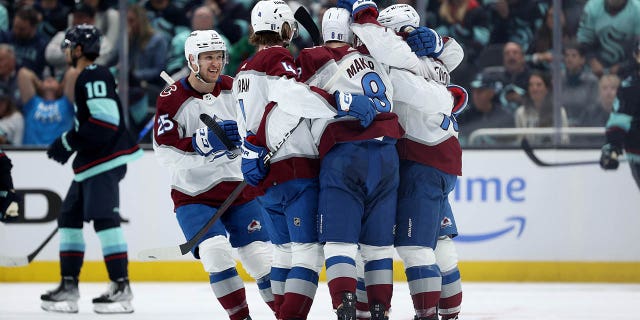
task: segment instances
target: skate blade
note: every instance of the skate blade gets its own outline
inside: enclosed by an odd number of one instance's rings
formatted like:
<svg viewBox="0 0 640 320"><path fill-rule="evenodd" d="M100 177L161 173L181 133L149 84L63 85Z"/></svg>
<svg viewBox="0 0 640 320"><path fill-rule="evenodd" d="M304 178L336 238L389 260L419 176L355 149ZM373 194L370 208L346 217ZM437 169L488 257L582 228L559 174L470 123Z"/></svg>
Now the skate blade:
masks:
<svg viewBox="0 0 640 320"><path fill-rule="evenodd" d="M134 311L130 301L118 301L120 302L104 303L94 303L94 313L105 314L129 313L133 313Z"/></svg>
<svg viewBox="0 0 640 320"><path fill-rule="evenodd" d="M41 308L46 311L50 312L67 313L78 313L78 306L77 302L73 301L42 301Z"/></svg>

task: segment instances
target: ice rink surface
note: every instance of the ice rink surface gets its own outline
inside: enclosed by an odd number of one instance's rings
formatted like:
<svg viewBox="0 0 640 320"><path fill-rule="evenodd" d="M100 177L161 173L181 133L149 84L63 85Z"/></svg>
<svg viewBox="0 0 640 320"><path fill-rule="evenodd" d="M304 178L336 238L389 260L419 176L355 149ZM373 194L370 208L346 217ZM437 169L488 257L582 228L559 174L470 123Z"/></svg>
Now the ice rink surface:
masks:
<svg viewBox="0 0 640 320"><path fill-rule="evenodd" d="M463 284L463 305L460 319L469 320L567 319L640 319L640 284L508 283L488 283L470 282ZM207 283L198 283L134 282L132 288L135 297L133 301L135 313L123 315L99 315L92 312L91 299L106 290L106 283L80 283L79 314L60 314L48 313L41 310L39 296L47 290L54 288L58 284L50 283L0 283L0 320L25 319L33 320L56 319L70 319L77 320L94 319L197 320L201 319L222 320L229 319L214 297ZM412 306L406 282L395 283L390 320L413 320ZM308 320L330 320L336 318L331 309L326 283L321 283ZM255 283L246 283L247 295L253 320L274 319L266 305L261 301Z"/></svg>

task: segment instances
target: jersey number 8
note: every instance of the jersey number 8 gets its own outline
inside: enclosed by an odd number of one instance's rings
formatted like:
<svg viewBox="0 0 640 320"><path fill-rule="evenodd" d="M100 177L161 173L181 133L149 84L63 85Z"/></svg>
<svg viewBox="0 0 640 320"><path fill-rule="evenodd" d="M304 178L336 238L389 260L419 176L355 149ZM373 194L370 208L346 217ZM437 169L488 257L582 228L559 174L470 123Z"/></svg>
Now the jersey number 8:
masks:
<svg viewBox="0 0 640 320"><path fill-rule="evenodd" d="M386 95L386 87L384 83L378 74L374 72L369 72L363 76L361 82L364 94L370 98L372 98L375 104L376 110L379 112L391 112L391 103Z"/></svg>

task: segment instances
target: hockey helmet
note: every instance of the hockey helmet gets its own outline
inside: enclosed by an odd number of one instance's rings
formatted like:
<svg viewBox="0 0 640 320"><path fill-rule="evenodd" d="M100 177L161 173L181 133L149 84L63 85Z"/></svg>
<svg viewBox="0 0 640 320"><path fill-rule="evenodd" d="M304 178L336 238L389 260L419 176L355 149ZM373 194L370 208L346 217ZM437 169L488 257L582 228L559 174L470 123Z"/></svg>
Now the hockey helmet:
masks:
<svg viewBox="0 0 640 320"><path fill-rule="evenodd" d="M282 30L285 23L288 23L292 30L292 34L291 39L297 36L298 32L298 26L297 22L294 18L292 10L284 0L263 0L262 1L258 1L252 10L251 17L251 23L254 33L267 32L274 32L282 35Z"/></svg>
<svg viewBox="0 0 640 320"><path fill-rule="evenodd" d="M322 34L325 42L332 41L338 41L347 43L351 43L353 39L353 32L351 31L350 24L352 22L351 15L347 9L333 7L326 10L323 16L322 23Z"/></svg>
<svg viewBox="0 0 640 320"><path fill-rule="evenodd" d="M223 66L227 64L228 60L227 48L225 43L221 36L215 30L198 30L192 32L185 41L184 50L185 57L188 63L189 69L195 73L199 73L199 66L197 62L201 53L212 51L223 51ZM190 54L194 57L193 61L198 66L198 70L194 70L189 59Z"/></svg>
<svg viewBox="0 0 640 320"><path fill-rule="evenodd" d="M420 17L416 11L413 7L407 4L395 4L386 8L380 12L377 20L381 24L386 27L391 28L397 32L401 32L404 26L418 27L420 22Z"/></svg>
<svg viewBox="0 0 640 320"><path fill-rule="evenodd" d="M101 33L95 26L87 24L80 24L72 27L66 31L65 38L61 45L63 50L70 46L71 50L77 46L81 46L83 55L90 54L100 55Z"/></svg>

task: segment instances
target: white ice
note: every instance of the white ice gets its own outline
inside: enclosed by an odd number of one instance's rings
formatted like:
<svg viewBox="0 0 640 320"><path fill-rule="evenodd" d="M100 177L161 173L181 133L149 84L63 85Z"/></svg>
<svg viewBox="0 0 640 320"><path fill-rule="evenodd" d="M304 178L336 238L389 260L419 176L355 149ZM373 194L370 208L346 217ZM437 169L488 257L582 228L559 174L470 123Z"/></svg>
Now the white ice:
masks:
<svg viewBox="0 0 640 320"><path fill-rule="evenodd" d="M460 318L466 320L572 319L640 319L640 284L493 283L463 282L463 306ZM125 315L99 315L92 312L91 298L99 295L107 286L103 283L80 283L81 298L79 302L79 314L60 314L48 313L41 310L39 296L47 290L53 288L58 284L50 283L0 283L0 320L25 319L33 320L66 319L78 320L93 319L109 319L162 320L167 319L196 320L200 319L223 320L228 319L225 312L214 297L207 282L197 283L133 282L132 287L135 296L133 301L135 313ZM390 320L413 320L412 306L406 282L395 283ZM321 283L308 320L327 320L336 319L331 308L326 283ZM254 320L274 319L266 305L262 301L258 293L256 283L246 283L247 297Z"/></svg>

